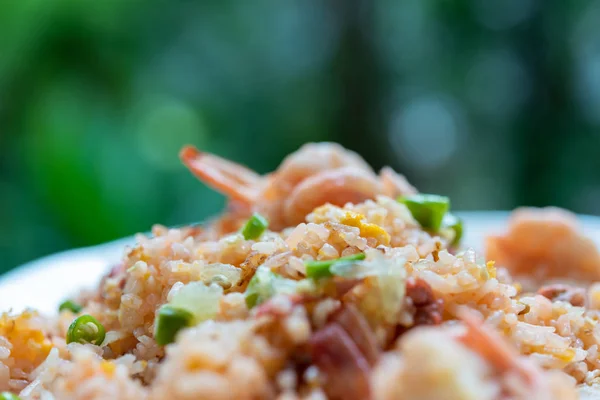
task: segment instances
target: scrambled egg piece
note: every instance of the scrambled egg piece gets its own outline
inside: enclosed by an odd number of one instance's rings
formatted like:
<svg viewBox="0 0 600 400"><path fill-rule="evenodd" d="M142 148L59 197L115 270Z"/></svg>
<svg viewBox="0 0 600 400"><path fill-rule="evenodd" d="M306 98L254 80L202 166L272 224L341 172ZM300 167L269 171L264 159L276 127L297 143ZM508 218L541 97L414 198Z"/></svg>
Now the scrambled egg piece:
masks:
<svg viewBox="0 0 600 400"><path fill-rule="evenodd" d="M600 308L600 291L595 290L595 291L590 290L591 296L591 308L596 309Z"/></svg>
<svg viewBox="0 0 600 400"><path fill-rule="evenodd" d="M0 336L4 337L12 344L11 355L17 364L25 363L29 363L32 369L36 367L44 361L52 347L51 341L46 336L43 331L35 327L34 318L38 317L37 313L30 311L26 311L17 315L10 315L6 312L0 316Z"/></svg>
<svg viewBox="0 0 600 400"><path fill-rule="evenodd" d="M570 362L575 358L576 352L574 349L570 348L565 349L560 351L551 349L543 345L537 345L535 346L528 346L530 350L530 353L546 354L566 363Z"/></svg>
<svg viewBox="0 0 600 400"><path fill-rule="evenodd" d="M107 376L113 376L116 368L116 365L113 363L105 360L101 362L100 366L102 370Z"/></svg>
<svg viewBox="0 0 600 400"><path fill-rule="evenodd" d="M390 244L390 236L383 228L378 225L366 222L364 222L365 216L361 214L349 211L347 211L341 219L340 222L342 224L359 228L361 236L366 237L370 237L376 239L380 243L387 246Z"/></svg>
<svg viewBox="0 0 600 400"><path fill-rule="evenodd" d="M495 261L489 261L486 263L486 267L490 278L496 278L497 274L497 271L495 265Z"/></svg>

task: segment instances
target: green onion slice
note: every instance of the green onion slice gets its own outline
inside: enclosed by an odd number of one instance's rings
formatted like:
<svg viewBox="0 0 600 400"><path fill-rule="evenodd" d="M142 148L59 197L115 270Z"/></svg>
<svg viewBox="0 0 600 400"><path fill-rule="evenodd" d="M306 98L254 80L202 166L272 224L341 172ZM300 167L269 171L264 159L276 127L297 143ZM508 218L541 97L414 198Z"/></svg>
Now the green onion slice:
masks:
<svg viewBox="0 0 600 400"><path fill-rule="evenodd" d="M302 292L309 292L314 289L312 284L303 280L297 281L285 278L279 275L274 273L268 268L264 266L259 266L249 283L245 293L246 306L250 309L266 301L277 294L292 294Z"/></svg>
<svg viewBox="0 0 600 400"><path fill-rule="evenodd" d="M67 344L74 342L85 344L86 343L90 343L95 345L99 345L105 340L105 329L101 323L96 320L92 315L82 315L74 320L69 327L67 331L66 340Z"/></svg>
<svg viewBox="0 0 600 400"><path fill-rule="evenodd" d="M20 397L12 393L7 391L4 391L0 393L0 400L20 400Z"/></svg>
<svg viewBox="0 0 600 400"><path fill-rule="evenodd" d="M450 228L454 232L454 236L452 240L451 245L455 246L459 244L461 239L463 235L463 221L459 218L453 214L448 212L445 215L442 222L442 226L446 228Z"/></svg>
<svg viewBox="0 0 600 400"><path fill-rule="evenodd" d="M334 264L363 260L365 259L365 253L359 253L352 255L348 256L330 260L322 260L308 261L305 263L306 269L306 276L313 279L317 279L329 277L333 275L331 268Z"/></svg>
<svg viewBox="0 0 600 400"><path fill-rule="evenodd" d="M245 240L251 240L258 239L264 232L268 226L268 221L264 217L257 213L254 213L250 219L246 223L242 229L242 234Z"/></svg>
<svg viewBox="0 0 600 400"><path fill-rule="evenodd" d="M425 229L429 229L436 232L441 228L443 219L450 207L450 201L448 197L429 194L417 194L399 198L398 201L405 204L417 222Z"/></svg>
<svg viewBox="0 0 600 400"><path fill-rule="evenodd" d="M185 309L165 304L159 309L155 324L155 328L154 337L157 343L162 346L169 344L175 341L177 333L182 329L190 326L194 318L193 314Z"/></svg>
<svg viewBox="0 0 600 400"><path fill-rule="evenodd" d="M71 300L67 300L65 301L59 305L59 312L61 312L65 310L69 310L74 313L76 314L80 312L81 311L83 307L80 305L76 303Z"/></svg>
<svg viewBox="0 0 600 400"><path fill-rule="evenodd" d="M277 279L277 275L267 268L260 266L256 270L247 287L245 293L246 298L245 299L247 307L250 309L266 300L275 294L275 289L274 284Z"/></svg>

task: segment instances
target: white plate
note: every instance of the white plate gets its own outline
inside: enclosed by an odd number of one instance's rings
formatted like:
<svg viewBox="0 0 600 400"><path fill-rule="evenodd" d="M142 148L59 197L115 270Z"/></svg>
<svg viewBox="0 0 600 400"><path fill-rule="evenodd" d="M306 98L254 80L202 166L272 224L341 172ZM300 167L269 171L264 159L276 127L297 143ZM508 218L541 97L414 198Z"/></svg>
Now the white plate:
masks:
<svg viewBox="0 0 600 400"><path fill-rule="evenodd" d="M15 269L0 277L0 311L10 310L19 311L27 307L32 307L48 314L54 313L61 301L84 287L93 287L108 270L121 259L125 246L134 244L133 237L97 246L69 251L46 257L32 262ZM457 214L465 220L465 231L464 244L477 250L482 250L485 235L504 231L508 212L462 212ZM592 238L600 247L600 217L580 216L580 220L587 235Z"/></svg>

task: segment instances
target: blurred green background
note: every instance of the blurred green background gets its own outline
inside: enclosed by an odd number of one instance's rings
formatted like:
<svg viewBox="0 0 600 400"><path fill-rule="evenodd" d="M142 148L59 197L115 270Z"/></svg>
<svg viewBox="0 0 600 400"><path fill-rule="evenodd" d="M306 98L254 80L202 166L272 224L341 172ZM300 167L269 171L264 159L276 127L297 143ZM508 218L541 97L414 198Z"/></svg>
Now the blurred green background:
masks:
<svg viewBox="0 0 600 400"><path fill-rule="evenodd" d="M600 214L600 1L509 0L345 0L163 1L5 0L0 5L0 272L42 255L74 247L94 244L148 230L154 222L169 225L200 220L222 208L224 199L197 182L180 164L176 153L185 142L242 162L263 173L275 168L284 155L308 141L332 140L362 153L376 169L389 163L424 191L450 195L455 209L507 209L520 205L559 205L581 213Z"/></svg>

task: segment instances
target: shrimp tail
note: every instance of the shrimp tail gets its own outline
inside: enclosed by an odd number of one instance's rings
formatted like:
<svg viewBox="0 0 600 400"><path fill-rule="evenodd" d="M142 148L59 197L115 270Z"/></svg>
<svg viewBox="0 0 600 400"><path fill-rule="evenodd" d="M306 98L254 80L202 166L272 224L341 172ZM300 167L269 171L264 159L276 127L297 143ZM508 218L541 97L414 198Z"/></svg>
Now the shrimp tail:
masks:
<svg viewBox="0 0 600 400"><path fill-rule="evenodd" d="M200 180L208 186L230 198L246 204L252 204L257 198L259 189L262 185L263 179L260 175L249 169L241 165L212 154L200 151L194 147L189 145L182 148L180 152L180 158L185 166Z"/></svg>
<svg viewBox="0 0 600 400"><path fill-rule="evenodd" d="M526 363L519 359L519 354L515 349L511 348L504 338L499 335L495 332L488 329L483 325L483 321L472 311L465 309L460 309L458 315L467 328L467 332L461 339L462 343L480 355L494 366L499 372L504 373L511 371L515 372L527 382L531 385L535 385L540 381L539 373L533 366Z"/></svg>
<svg viewBox="0 0 600 400"><path fill-rule="evenodd" d="M461 310L459 317L467 327L467 334L460 339L464 344L492 363L499 371L506 371L511 369L514 365L514 360L515 356L509 347L505 345L502 338L498 337L487 331L479 317L470 311Z"/></svg>

